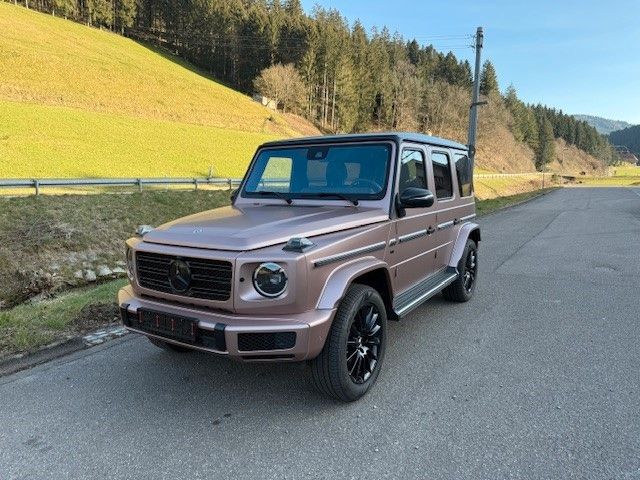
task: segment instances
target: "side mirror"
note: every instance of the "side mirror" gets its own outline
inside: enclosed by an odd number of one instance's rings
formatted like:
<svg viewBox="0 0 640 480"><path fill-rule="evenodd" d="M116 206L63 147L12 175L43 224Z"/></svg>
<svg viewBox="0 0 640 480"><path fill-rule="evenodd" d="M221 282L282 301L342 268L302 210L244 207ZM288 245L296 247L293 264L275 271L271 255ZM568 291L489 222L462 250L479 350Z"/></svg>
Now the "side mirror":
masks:
<svg viewBox="0 0 640 480"><path fill-rule="evenodd" d="M238 189L235 189L231 191L230 198L231 202L234 202L238 195L239 191Z"/></svg>
<svg viewBox="0 0 640 480"><path fill-rule="evenodd" d="M432 192L426 189L415 187L409 187L402 191L399 199L401 206L407 208L427 208L432 206L434 202L434 196Z"/></svg>

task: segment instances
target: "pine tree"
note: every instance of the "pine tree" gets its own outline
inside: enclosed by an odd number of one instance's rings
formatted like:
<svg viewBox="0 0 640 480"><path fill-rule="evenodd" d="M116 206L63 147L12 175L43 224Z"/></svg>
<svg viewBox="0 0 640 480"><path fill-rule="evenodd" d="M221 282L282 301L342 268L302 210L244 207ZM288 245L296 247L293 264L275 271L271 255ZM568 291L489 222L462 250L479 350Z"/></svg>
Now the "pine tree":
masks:
<svg viewBox="0 0 640 480"><path fill-rule="evenodd" d="M516 91L512 83L506 90L504 101L506 106L513 116L512 132L517 141L524 141L525 137L525 131L526 113L524 104L518 99Z"/></svg>
<svg viewBox="0 0 640 480"><path fill-rule="evenodd" d="M116 0L114 25L116 29L120 31L121 34L124 34L124 29L132 26L135 18L137 5L136 0Z"/></svg>
<svg viewBox="0 0 640 480"><path fill-rule="evenodd" d="M420 47L417 41L414 38L412 41L408 42L406 46L407 54L409 61L415 66L417 65L419 60L420 54Z"/></svg>
<svg viewBox="0 0 640 480"><path fill-rule="evenodd" d="M348 52L344 52L340 57L336 69L336 80L335 84L337 112L337 118L334 127L335 131L348 132L352 132L356 123L358 116L358 98L354 78L354 68L352 60L348 54Z"/></svg>
<svg viewBox="0 0 640 480"><path fill-rule="evenodd" d="M51 0L51 11L52 15L56 16L56 15L65 17L72 16L75 14L77 7L76 0Z"/></svg>
<svg viewBox="0 0 640 480"><path fill-rule="evenodd" d="M535 156L536 168L542 172L547 164L553 161L555 148L554 141L553 127L550 121L543 115L539 121L539 137Z"/></svg>
<svg viewBox="0 0 640 480"><path fill-rule="evenodd" d="M499 92L499 88L497 76L495 69L492 63L488 60L483 63L480 79L480 92L484 95L488 95L493 92Z"/></svg>

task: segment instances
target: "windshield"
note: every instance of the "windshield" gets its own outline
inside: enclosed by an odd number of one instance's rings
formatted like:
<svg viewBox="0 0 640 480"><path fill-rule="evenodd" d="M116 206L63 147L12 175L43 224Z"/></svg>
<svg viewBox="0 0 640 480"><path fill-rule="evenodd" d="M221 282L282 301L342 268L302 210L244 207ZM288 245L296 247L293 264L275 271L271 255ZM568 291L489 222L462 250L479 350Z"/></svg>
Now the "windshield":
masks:
<svg viewBox="0 0 640 480"><path fill-rule="evenodd" d="M379 199L384 197L391 151L391 144L380 144L364 143L355 145L332 145L287 147L260 151L246 182L243 195L247 197L261 197L269 195L291 199L302 198L313 198L334 199L346 198L354 200L361 199Z"/></svg>

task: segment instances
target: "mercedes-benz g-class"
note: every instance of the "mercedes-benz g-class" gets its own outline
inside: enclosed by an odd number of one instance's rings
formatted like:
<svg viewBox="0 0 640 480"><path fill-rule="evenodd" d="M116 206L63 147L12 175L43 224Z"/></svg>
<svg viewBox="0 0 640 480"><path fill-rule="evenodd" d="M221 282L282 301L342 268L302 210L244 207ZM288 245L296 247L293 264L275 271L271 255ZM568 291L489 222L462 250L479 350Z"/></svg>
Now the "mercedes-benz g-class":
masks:
<svg viewBox="0 0 640 480"><path fill-rule="evenodd" d="M230 206L192 215L146 231L127 241L127 262L130 285L120 290L118 299L125 327L146 336L157 346L178 351L194 349L224 355L244 361L308 361L312 381L320 391L346 402L360 398L375 382L381 370L387 344L388 320L399 320L430 297L442 291L447 300L468 301L476 286L480 229L472 220L475 216L471 163L466 145L415 133L377 133L293 139L267 143L259 147Z"/></svg>

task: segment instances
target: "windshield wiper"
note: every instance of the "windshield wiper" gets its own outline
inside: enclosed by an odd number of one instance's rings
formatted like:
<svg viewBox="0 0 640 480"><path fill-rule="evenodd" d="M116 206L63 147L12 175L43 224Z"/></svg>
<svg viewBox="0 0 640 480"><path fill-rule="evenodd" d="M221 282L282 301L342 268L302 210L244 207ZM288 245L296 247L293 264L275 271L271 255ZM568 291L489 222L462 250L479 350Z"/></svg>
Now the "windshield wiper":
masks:
<svg viewBox="0 0 640 480"><path fill-rule="evenodd" d="M293 202L291 198L280 192L274 191L268 191L261 190L259 191L253 192L263 196L274 196L279 198L283 200L288 204L291 205Z"/></svg>
<svg viewBox="0 0 640 480"><path fill-rule="evenodd" d="M358 199L352 198L346 195L340 193L324 192L320 192L316 194L316 196L321 197L332 197L341 199L347 201L351 203L355 206L359 206L359 202Z"/></svg>

